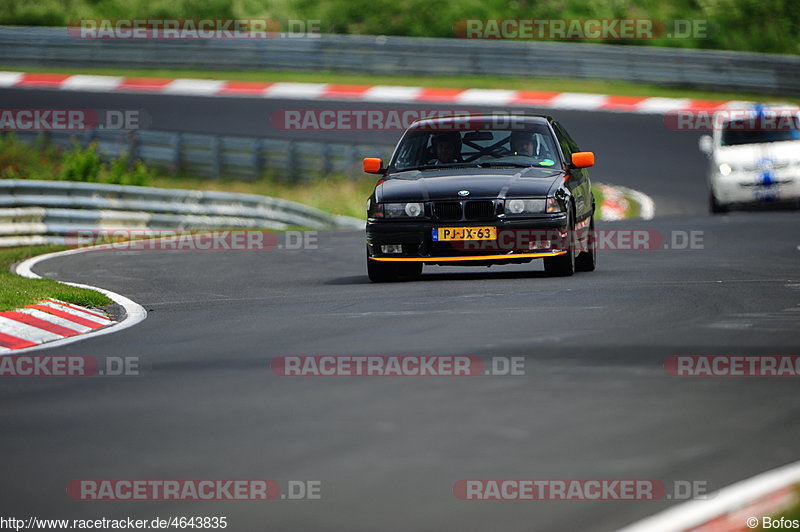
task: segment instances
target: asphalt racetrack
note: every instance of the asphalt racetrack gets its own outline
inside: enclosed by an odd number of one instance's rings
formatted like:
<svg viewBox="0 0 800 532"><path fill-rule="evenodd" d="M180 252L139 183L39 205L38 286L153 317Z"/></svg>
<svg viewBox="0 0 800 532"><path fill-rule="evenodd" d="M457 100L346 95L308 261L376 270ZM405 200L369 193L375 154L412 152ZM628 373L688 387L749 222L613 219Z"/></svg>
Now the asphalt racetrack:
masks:
<svg viewBox="0 0 800 532"><path fill-rule="evenodd" d="M681 378L668 375L662 364L672 355L797 355L800 336L800 228L797 211L738 212L716 218L706 214L705 159L697 150L697 134L668 131L660 116L554 111L584 148L598 153L593 180L634 187L654 197L657 217L649 221L601 223L598 230L648 230L667 239L692 232L703 236L697 249L605 250L598 253L598 270L568 278L546 278L539 264L486 268L426 267L420 281L373 285L366 279L363 234L359 232L319 232L317 249L254 251L102 251L47 260L34 269L43 276L101 286L134 299L149 311L148 319L131 329L43 352L94 356L139 357L143 368L140 376L57 379L7 379L0 384L0 453L5 456L0 507L5 515L74 518L113 517L228 516L230 530L440 531L445 530L613 530L673 504L677 501L461 501L452 494L459 479L650 479L705 482L709 491L797 459L800 405L796 378ZM93 94L3 89L6 107L148 107L156 128L271 136L268 115L279 108L320 107L320 102ZM231 479L320 480L322 499L257 502L96 502L72 500L65 492L70 480L89 479ZM459 355L525 357L525 375L415 378L279 377L268 366L273 357L289 355ZM398 134L368 135L356 132L335 137L395 140ZM365 107L362 103L324 102L325 107Z"/></svg>

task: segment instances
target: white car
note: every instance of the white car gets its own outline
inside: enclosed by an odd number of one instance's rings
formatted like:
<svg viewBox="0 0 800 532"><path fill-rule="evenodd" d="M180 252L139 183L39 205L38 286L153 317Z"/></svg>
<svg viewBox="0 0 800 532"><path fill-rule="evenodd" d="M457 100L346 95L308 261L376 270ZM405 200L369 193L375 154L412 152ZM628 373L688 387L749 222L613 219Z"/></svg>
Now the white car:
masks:
<svg viewBox="0 0 800 532"><path fill-rule="evenodd" d="M710 209L712 213L726 212L730 207L769 202L800 202L800 107L789 105L740 104L734 104L714 114L712 135L703 135L699 142L700 148L710 159L709 179L710 191Z"/></svg>

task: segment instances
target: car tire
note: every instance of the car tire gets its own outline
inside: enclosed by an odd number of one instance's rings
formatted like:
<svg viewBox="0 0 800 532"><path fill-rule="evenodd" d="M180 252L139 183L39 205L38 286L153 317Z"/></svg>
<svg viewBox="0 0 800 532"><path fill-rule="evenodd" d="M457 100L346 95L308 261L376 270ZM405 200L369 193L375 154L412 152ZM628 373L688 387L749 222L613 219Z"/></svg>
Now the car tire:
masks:
<svg viewBox="0 0 800 532"><path fill-rule="evenodd" d="M367 271L370 281L375 282L393 282L401 280L411 280L417 278L421 273L424 265L420 262L401 263L391 262L385 262L370 260L368 255L367 260Z"/></svg>
<svg viewBox="0 0 800 532"><path fill-rule="evenodd" d="M581 272L590 272L595 270L596 266L596 248L595 225L593 215L591 216L589 227L589 233L587 237L587 242L588 250L579 253L575 260L575 270Z"/></svg>
<svg viewBox="0 0 800 532"><path fill-rule="evenodd" d="M724 205L719 203L714 195L713 190L709 194L709 206L711 214L719 214L728 212L728 207Z"/></svg>
<svg viewBox="0 0 800 532"><path fill-rule="evenodd" d="M367 270L370 281L375 282L392 282L397 280L399 276L398 275L396 264L376 261L367 258Z"/></svg>
<svg viewBox="0 0 800 532"><path fill-rule="evenodd" d="M569 216L568 234L566 238L568 251L565 254L554 257L543 258L545 272L551 276L571 276L575 274L576 264L574 249L575 243L573 242L575 225L573 216L570 209Z"/></svg>

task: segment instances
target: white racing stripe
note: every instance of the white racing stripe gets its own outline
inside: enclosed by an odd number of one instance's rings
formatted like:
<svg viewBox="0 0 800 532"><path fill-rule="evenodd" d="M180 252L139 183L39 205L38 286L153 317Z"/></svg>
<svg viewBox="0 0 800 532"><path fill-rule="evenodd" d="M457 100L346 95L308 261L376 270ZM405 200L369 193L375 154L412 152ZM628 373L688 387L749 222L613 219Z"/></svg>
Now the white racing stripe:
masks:
<svg viewBox="0 0 800 532"><path fill-rule="evenodd" d="M92 328L73 322L61 317L59 317L37 309L22 308L14 311L20 313L27 314L31 316L48 322L63 327L82 333L93 330Z"/></svg>
<svg viewBox="0 0 800 532"><path fill-rule="evenodd" d="M0 330L2 332L21 339L37 343L62 339L63 337L54 333L8 318L0 316ZM19 349L14 352L19 352Z"/></svg>

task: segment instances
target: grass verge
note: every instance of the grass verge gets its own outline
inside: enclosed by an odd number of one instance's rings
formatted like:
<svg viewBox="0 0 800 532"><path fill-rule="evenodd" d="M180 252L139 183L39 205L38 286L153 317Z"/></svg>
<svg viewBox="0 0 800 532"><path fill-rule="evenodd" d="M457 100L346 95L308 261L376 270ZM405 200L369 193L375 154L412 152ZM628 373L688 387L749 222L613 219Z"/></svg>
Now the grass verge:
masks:
<svg viewBox="0 0 800 532"><path fill-rule="evenodd" d="M91 290L78 288L66 285L47 279L30 279L19 276L11 272L11 267L18 262L42 254L68 249L63 246L32 246L6 249L0 249L0 311L14 310L47 298L52 298L87 307L97 307L112 304L111 300L103 294Z"/></svg>
<svg viewBox="0 0 800 532"><path fill-rule="evenodd" d="M437 87L463 89L473 88L564 92L593 93L630 96L690 98L708 100L751 100L755 101L800 103L800 98L792 98L748 93L672 88L618 81L575 79L567 78L531 78L459 76L402 76L350 74L329 72L242 71L165 70L152 69L94 68L15 66L0 66L0 70L73 74L91 74L136 77L188 78L264 82L306 82L339 84Z"/></svg>
<svg viewBox="0 0 800 532"><path fill-rule="evenodd" d="M71 148L64 149L46 143L41 135L32 145L19 141L13 131L0 135L0 179L24 179L61 180L144 186L149 184L152 173L141 160L130 165L126 154L106 162L103 161L95 143L83 148L76 141Z"/></svg>
<svg viewBox="0 0 800 532"><path fill-rule="evenodd" d="M771 516L772 520L780 520L782 517L785 521L800 523L800 502L795 502L794 504L782 512L775 515ZM785 530L783 529L798 528L789 524L789 525L781 527L775 522L772 527L767 527L759 526L757 530L778 529ZM795 495L794 493L795 501L800 501L800 484L794 486ZM762 516L756 516L760 521Z"/></svg>

